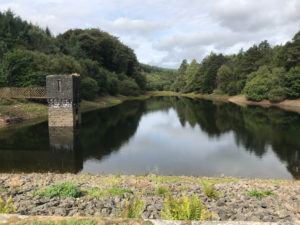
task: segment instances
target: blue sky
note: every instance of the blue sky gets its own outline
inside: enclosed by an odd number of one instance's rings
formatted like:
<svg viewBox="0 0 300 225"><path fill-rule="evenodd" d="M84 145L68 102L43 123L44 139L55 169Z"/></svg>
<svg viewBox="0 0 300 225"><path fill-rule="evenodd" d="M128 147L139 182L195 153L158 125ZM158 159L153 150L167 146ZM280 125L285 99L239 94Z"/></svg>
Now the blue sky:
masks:
<svg viewBox="0 0 300 225"><path fill-rule="evenodd" d="M96 27L115 35L124 43L134 49L140 62L166 67L177 68L184 57L190 60L194 58L200 61L204 56L212 51L218 52L231 53L237 52L242 48L246 49L255 43L265 40L269 40L271 44L281 44L291 39L296 32L300 30L300 0L215 0L211 1L203 0L41 0L0 0L0 11L10 9L23 18L43 27L47 26L56 34L61 33L71 28L87 28Z"/></svg>

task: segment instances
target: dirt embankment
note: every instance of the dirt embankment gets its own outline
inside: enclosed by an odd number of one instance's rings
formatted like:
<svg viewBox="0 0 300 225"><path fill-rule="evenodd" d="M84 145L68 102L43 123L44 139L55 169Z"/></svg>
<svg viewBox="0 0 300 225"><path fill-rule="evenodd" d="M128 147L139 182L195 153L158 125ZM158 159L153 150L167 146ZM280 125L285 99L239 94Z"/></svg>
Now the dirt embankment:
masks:
<svg viewBox="0 0 300 225"><path fill-rule="evenodd" d="M240 95L238 96L229 97L228 100L228 101L242 106L252 105L256 105L264 107L278 107L285 110L300 113L300 99L290 100L285 100L281 102L277 103L274 103L268 100L265 100L258 102L251 101L247 100L245 96Z"/></svg>

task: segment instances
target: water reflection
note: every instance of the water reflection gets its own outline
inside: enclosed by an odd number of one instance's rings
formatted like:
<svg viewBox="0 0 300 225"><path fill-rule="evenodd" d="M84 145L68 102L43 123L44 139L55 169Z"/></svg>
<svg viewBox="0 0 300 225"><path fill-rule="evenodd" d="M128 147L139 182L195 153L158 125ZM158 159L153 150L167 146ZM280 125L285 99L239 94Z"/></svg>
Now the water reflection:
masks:
<svg viewBox="0 0 300 225"><path fill-rule="evenodd" d="M47 123L43 123L33 126L15 130L11 129L0 131L0 172L55 172L62 173L66 172L77 173L82 169L83 160L79 146L78 130L71 128L47 128Z"/></svg>
<svg viewBox="0 0 300 225"><path fill-rule="evenodd" d="M244 108L231 104L224 104L201 100L192 100L185 98L163 97L150 99L146 101L131 101L108 109L95 111L85 114L79 131L69 130L48 130L46 123L16 130L0 130L0 171L18 170L23 171L45 171L107 173L118 173L141 174L154 172L164 174L210 176L223 174L229 176L284 178L300 179L300 119L299 114L288 112L275 108L266 109L255 106Z"/></svg>

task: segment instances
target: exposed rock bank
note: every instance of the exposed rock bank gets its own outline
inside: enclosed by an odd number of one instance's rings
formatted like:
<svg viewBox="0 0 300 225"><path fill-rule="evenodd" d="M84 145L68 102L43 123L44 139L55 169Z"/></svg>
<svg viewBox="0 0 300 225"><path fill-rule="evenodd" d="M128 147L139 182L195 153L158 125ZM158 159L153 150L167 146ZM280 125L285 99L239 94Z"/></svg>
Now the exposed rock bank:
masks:
<svg viewBox="0 0 300 225"><path fill-rule="evenodd" d="M287 222L291 224L295 223L300 220L300 182L290 181L266 180L251 180L224 178L204 178L182 177L162 177L153 175L149 176L103 176L60 174L0 174L0 193L5 199L12 195L17 214L25 215L45 215L68 216L94 216L119 217L125 204L126 200L133 198L135 195L140 197L145 202L142 217L155 220L161 218L161 211L163 207L164 196L157 191L158 187L163 187L169 191L171 195L180 197L184 192L187 195L195 194L200 197L209 211L213 213L212 220L225 221L231 220L236 221L254 221L277 222ZM62 197L55 197L51 198L35 194L47 186L67 181L78 184L81 190L85 191L96 187L104 190L108 188L123 188L131 191L117 195L108 195L100 197L95 197L85 194L78 198ZM216 199L206 196L203 190L203 181L215 184L215 188L219 195ZM266 190L273 194L261 198L253 197L248 194L253 190Z"/></svg>

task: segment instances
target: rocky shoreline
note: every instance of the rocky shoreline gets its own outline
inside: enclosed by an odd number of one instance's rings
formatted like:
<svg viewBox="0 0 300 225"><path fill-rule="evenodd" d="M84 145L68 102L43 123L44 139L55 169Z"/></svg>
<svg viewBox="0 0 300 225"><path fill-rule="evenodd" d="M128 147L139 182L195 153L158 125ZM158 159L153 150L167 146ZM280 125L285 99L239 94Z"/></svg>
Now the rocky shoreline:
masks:
<svg viewBox="0 0 300 225"><path fill-rule="evenodd" d="M137 196L144 201L144 203L141 217L148 219L160 219L166 192L175 197L180 197L183 193L188 196L195 195L199 197L205 206L212 214L210 220L223 221L253 221L276 222L286 222L293 224L300 220L300 181L262 180L252 180L228 178L165 177L153 175L145 176L117 176L109 175L105 176L62 174L49 174L0 174L0 194L3 199L7 199L11 196L17 214L24 215L65 216L89 216L120 217L126 203ZM54 184L59 184L64 182L69 182L77 185L84 194L77 197L56 197L42 196L36 193ZM216 198L207 195L203 188L203 182L214 184L215 191L219 193ZM113 188L117 190L127 190L105 195L98 196L94 194L86 194L95 189L100 190L109 190ZM254 190L258 191L261 190L267 191L272 194L260 197L248 195Z"/></svg>

